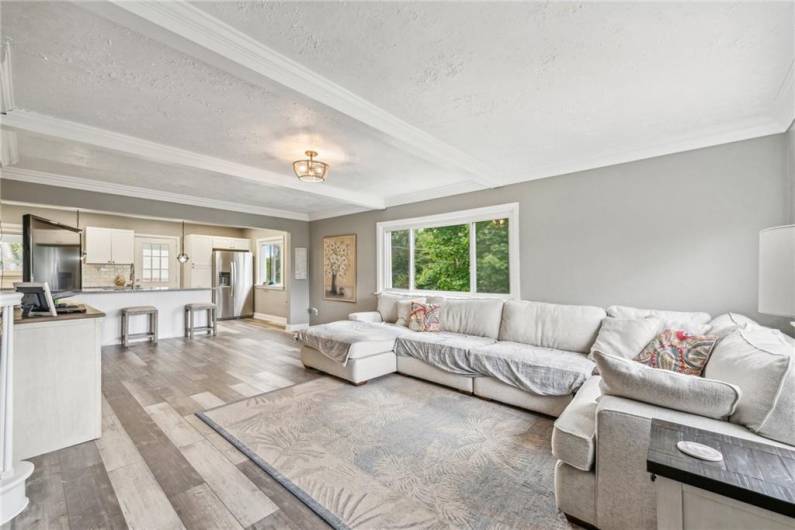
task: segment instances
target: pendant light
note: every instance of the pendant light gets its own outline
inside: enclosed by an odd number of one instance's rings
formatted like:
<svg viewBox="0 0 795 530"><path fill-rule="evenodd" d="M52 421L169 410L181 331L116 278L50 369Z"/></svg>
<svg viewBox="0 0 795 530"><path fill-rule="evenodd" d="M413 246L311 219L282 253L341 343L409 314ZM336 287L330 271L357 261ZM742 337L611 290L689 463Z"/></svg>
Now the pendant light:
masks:
<svg viewBox="0 0 795 530"><path fill-rule="evenodd" d="M80 260L81 262L85 263L87 256L87 254L83 246L83 242L82 231L80 231ZM80 212L78 208L76 211L76 229L80 230Z"/></svg>
<svg viewBox="0 0 795 530"><path fill-rule="evenodd" d="M186 263L189 259L189 256L185 253L184 249L185 229L185 223L183 219L182 224L182 234L181 243L180 248L181 246L181 251L177 257L177 261L182 264Z"/></svg>

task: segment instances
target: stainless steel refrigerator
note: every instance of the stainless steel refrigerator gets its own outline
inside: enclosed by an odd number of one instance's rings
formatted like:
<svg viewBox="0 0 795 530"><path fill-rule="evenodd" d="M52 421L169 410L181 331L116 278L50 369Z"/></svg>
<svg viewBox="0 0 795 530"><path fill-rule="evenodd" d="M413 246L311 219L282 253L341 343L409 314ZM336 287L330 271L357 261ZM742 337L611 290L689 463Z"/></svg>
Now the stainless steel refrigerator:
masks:
<svg viewBox="0 0 795 530"><path fill-rule="evenodd" d="M253 276L253 260L251 251L213 250L212 275L213 301L217 307L217 319L227 319L249 317L253 316L254 311Z"/></svg>

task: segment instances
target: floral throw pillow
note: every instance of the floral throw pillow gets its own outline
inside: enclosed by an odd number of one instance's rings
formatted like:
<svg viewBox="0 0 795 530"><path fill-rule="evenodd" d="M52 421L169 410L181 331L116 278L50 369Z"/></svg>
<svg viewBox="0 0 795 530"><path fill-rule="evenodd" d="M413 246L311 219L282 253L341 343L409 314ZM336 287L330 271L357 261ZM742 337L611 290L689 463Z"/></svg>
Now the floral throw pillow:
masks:
<svg viewBox="0 0 795 530"><path fill-rule="evenodd" d="M416 302L412 302L408 320L408 325L409 329L419 332L431 332L440 330L440 304L429 304Z"/></svg>
<svg viewBox="0 0 795 530"><path fill-rule="evenodd" d="M718 336L700 335L691 335L686 330L678 329L666 329L649 342L634 360L653 368L663 369L679 373L698 376L702 374L710 355L718 340Z"/></svg>

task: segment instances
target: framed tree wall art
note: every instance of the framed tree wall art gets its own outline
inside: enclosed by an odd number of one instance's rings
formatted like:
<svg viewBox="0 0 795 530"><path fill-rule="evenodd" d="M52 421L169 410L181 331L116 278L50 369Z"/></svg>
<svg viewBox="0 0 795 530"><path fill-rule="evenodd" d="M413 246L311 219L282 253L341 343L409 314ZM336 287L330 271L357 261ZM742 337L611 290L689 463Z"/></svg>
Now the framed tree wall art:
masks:
<svg viewBox="0 0 795 530"><path fill-rule="evenodd" d="M324 274L323 287L325 300L348 302L356 302L356 271L357 247L355 233L346 235L330 236L323 237L323 254Z"/></svg>

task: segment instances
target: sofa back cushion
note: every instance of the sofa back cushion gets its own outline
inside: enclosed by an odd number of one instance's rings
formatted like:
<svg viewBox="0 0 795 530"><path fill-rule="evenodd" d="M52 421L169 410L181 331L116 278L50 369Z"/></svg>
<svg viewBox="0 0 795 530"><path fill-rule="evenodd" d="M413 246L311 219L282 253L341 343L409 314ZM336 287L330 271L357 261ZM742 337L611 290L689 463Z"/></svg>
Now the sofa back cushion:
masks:
<svg viewBox="0 0 795 530"><path fill-rule="evenodd" d="M661 331L663 323L660 319L653 317L638 319L622 319L607 317L602 322L596 340L591 349L590 359L593 360L592 352L597 350L602 352L627 358L633 358L641 352Z"/></svg>
<svg viewBox="0 0 795 530"><path fill-rule="evenodd" d="M396 323L399 317L398 310L398 301L403 300L414 300L420 302L425 302L425 298L410 295L406 295L387 293L378 293L378 299L377 310L381 315L383 321L389 323Z"/></svg>
<svg viewBox="0 0 795 530"><path fill-rule="evenodd" d="M683 329L692 334L705 333L709 329L708 324L711 318L708 313L700 312L686 312L638 308L627 306L614 305L607 308L607 315L611 317L623 319L634 319L652 317L662 319L665 329Z"/></svg>
<svg viewBox="0 0 795 530"><path fill-rule="evenodd" d="M712 319L709 323L709 335L715 335L722 338L730 334L740 328L758 326L759 324L750 318L738 313L729 312L718 316Z"/></svg>
<svg viewBox="0 0 795 530"><path fill-rule="evenodd" d="M648 367L630 359L595 351L593 355L601 376L600 388L604 394L627 398L652 404L657 406L681 411L717 419L725 419L735 412L742 392L737 386L719 380L715 380Z"/></svg>
<svg viewBox="0 0 795 530"><path fill-rule="evenodd" d="M500 340L524 343L536 346L584 353L588 353L596 338L602 321L605 317L605 311L600 307L553 304L529 301L509 301L505 303L499 336Z"/></svg>
<svg viewBox="0 0 795 530"><path fill-rule="evenodd" d="M742 391L742 396L735 413L730 417L731 422L740 424L762 436L795 446L795 341L786 337L779 331L759 326L751 326L736 330L718 342L704 372L705 377L717 379L737 385Z"/></svg>
<svg viewBox="0 0 795 530"><path fill-rule="evenodd" d="M496 339L499 334L503 303L502 299L459 299L447 298L441 305L441 314L440 318L441 330L451 332L492 338Z"/></svg>

